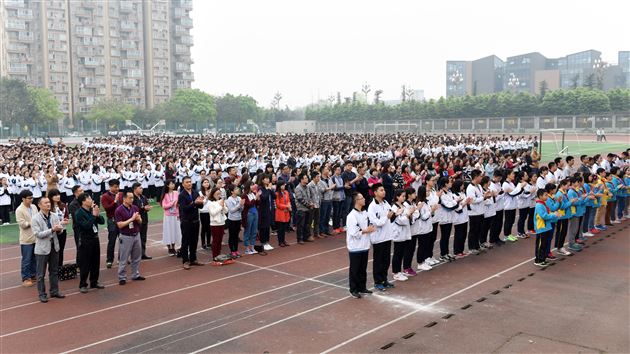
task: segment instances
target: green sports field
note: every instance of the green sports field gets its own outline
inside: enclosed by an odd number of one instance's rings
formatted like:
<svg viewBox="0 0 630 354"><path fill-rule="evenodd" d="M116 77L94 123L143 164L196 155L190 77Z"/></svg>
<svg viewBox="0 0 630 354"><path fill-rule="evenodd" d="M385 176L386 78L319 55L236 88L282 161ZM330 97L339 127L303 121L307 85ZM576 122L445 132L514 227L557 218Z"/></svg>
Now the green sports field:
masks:
<svg viewBox="0 0 630 354"><path fill-rule="evenodd" d="M580 155L587 155L591 156L598 154L619 153L630 147L630 144L620 143L595 142L591 141L585 142L580 142L573 140L571 141L566 141L564 146L568 146L567 154L576 157L578 160ZM562 143L559 141L557 142L553 141L543 141L542 146L542 161L551 161L560 155L558 153L562 148Z"/></svg>

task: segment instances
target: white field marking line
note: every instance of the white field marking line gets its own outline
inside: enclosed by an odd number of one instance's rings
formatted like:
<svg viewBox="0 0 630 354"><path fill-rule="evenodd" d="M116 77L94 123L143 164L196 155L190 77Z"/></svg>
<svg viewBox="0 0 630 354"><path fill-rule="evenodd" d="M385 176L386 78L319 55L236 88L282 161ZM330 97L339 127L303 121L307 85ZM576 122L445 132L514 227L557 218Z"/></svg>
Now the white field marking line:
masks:
<svg viewBox="0 0 630 354"><path fill-rule="evenodd" d="M171 273L178 271L181 271L182 268L179 266L175 268L164 272L153 273L143 274L149 277L155 277ZM0 312L2 312L31 305L39 304L39 301L35 301L28 303L17 305L7 308L0 309ZM118 279L114 282L110 283L104 283L105 287L110 287L118 285ZM66 297L81 294L79 291L73 291L75 292L65 293ZM16 287L21 287L20 285Z"/></svg>
<svg viewBox="0 0 630 354"><path fill-rule="evenodd" d="M20 247L20 245L16 245L18 246L11 246L0 248L0 252L7 250L19 249ZM160 226L161 227L163 223L164 222L155 222L148 225L148 228ZM72 235L67 235L68 237L68 239L74 240L74 236ZM106 231L106 228L104 229L100 229L100 231L98 232ZM107 232L105 232L103 236L107 237ZM102 225L104 226L106 227L106 225Z"/></svg>
<svg viewBox="0 0 630 354"><path fill-rule="evenodd" d="M236 319L189 335L170 341L167 344L175 343L195 336L204 333L217 329L226 325L247 319L285 306L289 304L333 290L334 289L328 289L311 294L305 297L298 297L313 291L326 287L324 284L311 289L297 293L266 303L217 319L203 323L194 327L172 333L164 337L159 338L131 347L126 348L121 351L113 353L118 354L164 340L178 335L197 330L205 326L213 324L217 322L227 320L236 317ZM144 350L140 354L163 346L164 345L158 345ZM264 310L252 313L244 317L240 317L247 313L264 307ZM283 301L297 297L297 299L286 302ZM281 302L281 304L270 307L267 306ZM346 279L344 279L339 282L346 281Z"/></svg>
<svg viewBox="0 0 630 354"><path fill-rule="evenodd" d="M161 231L160 233L153 233L147 234L147 241L151 241L154 243L161 243L161 241L150 238L152 236L157 236L162 235ZM71 240L73 245L74 246L70 247L64 248L64 252L66 251L73 250L77 250L76 245L74 245L74 238L69 236L67 236L67 240ZM107 234L104 235L99 235L99 239L101 239L101 236L104 238L104 241L98 243L101 245L107 245L108 241L107 238ZM1 262L14 259L19 259L22 257L20 256L15 256L17 257L4 258L0 259L0 263Z"/></svg>
<svg viewBox="0 0 630 354"><path fill-rule="evenodd" d="M490 280L498 277L503 274L519 267L534 260L536 258L528 258L528 259L500 272L496 273L469 286L430 303L422 308L414 310L402 316L381 325L361 334L347 340L320 353L326 354L365 336L373 333L381 329L391 325L412 315L427 308L429 308L449 299L464 292Z"/></svg>
<svg viewBox="0 0 630 354"><path fill-rule="evenodd" d="M114 309L157 298L206 285L229 279L260 271L259 269L253 269L255 270L247 271L202 283L201 283L159 294L116 305L101 309L73 316L55 321L27 328L9 333L0 335L0 338L3 338L41 328L51 325L57 324L103 312ZM324 254L332 251L331 249L326 251L312 254L281 263L284 264L299 261Z"/></svg>
<svg viewBox="0 0 630 354"><path fill-rule="evenodd" d="M293 315L258 328L227 339L194 351L190 354L196 354L235 340L278 324L309 313L331 305L344 300L351 298L349 295L341 298ZM433 302L423 308L430 307L468 290L476 286L526 263L535 258L530 258L525 261L489 277L474 284ZM327 353L344 345L352 341L362 337L379 329L389 325L420 311L417 309L403 316L389 322L361 335L351 339L325 351L322 353Z"/></svg>
<svg viewBox="0 0 630 354"><path fill-rule="evenodd" d="M14 273L21 272L20 268L16 270L9 271L1 273L0 272L0 276L1 276ZM165 255L165 256L152 257L154 258L150 260L145 260L145 262L148 261L150 261L154 259L159 259L167 257L169 257L169 255ZM156 244L152 244L147 246L147 249L155 247L157 247L157 245ZM101 258L104 256L106 256L106 252L99 255L100 259ZM105 268L100 268L100 270L103 270L107 268ZM0 289L0 291L4 290L5 289Z"/></svg>
<svg viewBox="0 0 630 354"><path fill-rule="evenodd" d="M90 347L101 344L147 330L156 327L190 317L226 306L262 295L286 288L299 284L307 282L307 280L300 280L298 281L274 288L236 299L208 308L184 315L172 319L159 322L155 324L138 329L116 336L112 337L63 352L62 354L83 350ZM325 276L336 272L339 270L335 270L320 275L317 277ZM251 273L260 271L258 268L241 274ZM31 329L21 330L23 331L27 331ZM4 335L5 337L12 334ZM4 336L0 336L1 339Z"/></svg>
<svg viewBox="0 0 630 354"><path fill-rule="evenodd" d="M241 264L256 268L260 270L266 270L289 276L296 277L305 280L335 287L338 287L346 290L349 288L342 286L338 285L328 282L318 280L312 277L306 277L286 272L274 269L267 267L260 266L249 263L243 262L238 262ZM348 269L350 267L346 267L336 270L340 271Z"/></svg>

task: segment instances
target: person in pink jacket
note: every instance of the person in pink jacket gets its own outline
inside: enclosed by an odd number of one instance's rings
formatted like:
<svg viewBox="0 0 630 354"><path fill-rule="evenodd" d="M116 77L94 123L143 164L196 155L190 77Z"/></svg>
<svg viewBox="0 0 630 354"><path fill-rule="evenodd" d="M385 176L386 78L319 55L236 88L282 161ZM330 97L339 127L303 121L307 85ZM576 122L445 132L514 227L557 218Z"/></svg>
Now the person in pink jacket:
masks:
<svg viewBox="0 0 630 354"><path fill-rule="evenodd" d="M163 235L162 244L167 245L169 256L174 256L177 254L176 245L181 244L181 235L178 202L178 196L179 194L176 190L176 186L174 180L169 180L165 182L162 197L161 204L164 210Z"/></svg>

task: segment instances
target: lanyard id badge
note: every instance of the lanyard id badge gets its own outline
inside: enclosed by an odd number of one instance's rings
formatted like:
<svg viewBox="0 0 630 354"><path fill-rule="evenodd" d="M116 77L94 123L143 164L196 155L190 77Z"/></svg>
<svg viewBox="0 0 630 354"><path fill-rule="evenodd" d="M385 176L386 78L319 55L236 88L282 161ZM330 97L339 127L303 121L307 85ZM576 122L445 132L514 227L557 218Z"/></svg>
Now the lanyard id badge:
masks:
<svg viewBox="0 0 630 354"><path fill-rule="evenodd" d="M98 233L98 229L96 225L93 225L93 231L94 233Z"/></svg>

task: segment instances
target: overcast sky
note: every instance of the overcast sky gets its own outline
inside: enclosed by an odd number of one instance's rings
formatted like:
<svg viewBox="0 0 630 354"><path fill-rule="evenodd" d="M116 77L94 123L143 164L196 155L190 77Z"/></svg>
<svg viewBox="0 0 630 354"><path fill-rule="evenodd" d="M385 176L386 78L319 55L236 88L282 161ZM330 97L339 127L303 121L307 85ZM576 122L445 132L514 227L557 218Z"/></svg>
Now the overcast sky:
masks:
<svg viewBox="0 0 630 354"><path fill-rule="evenodd" d="M420 1L325 0L308 1L290 0L194 0L192 16L194 21L193 69L195 77L194 87L214 95L229 93L251 95L263 106L269 106L275 92L280 91L283 97L281 104L293 107L306 105L341 91L342 97L351 96L353 91L360 91L363 83L369 83L373 91L383 89L383 99L399 99L402 84L415 89L424 89L426 98L436 98L445 94L445 60L472 60L493 54L501 58L536 51L548 57L557 57L588 49L601 50L604 61L616 63L618 50L630 50L630 1L567 1L539 0L519 1L479 0Z"/></svg>

